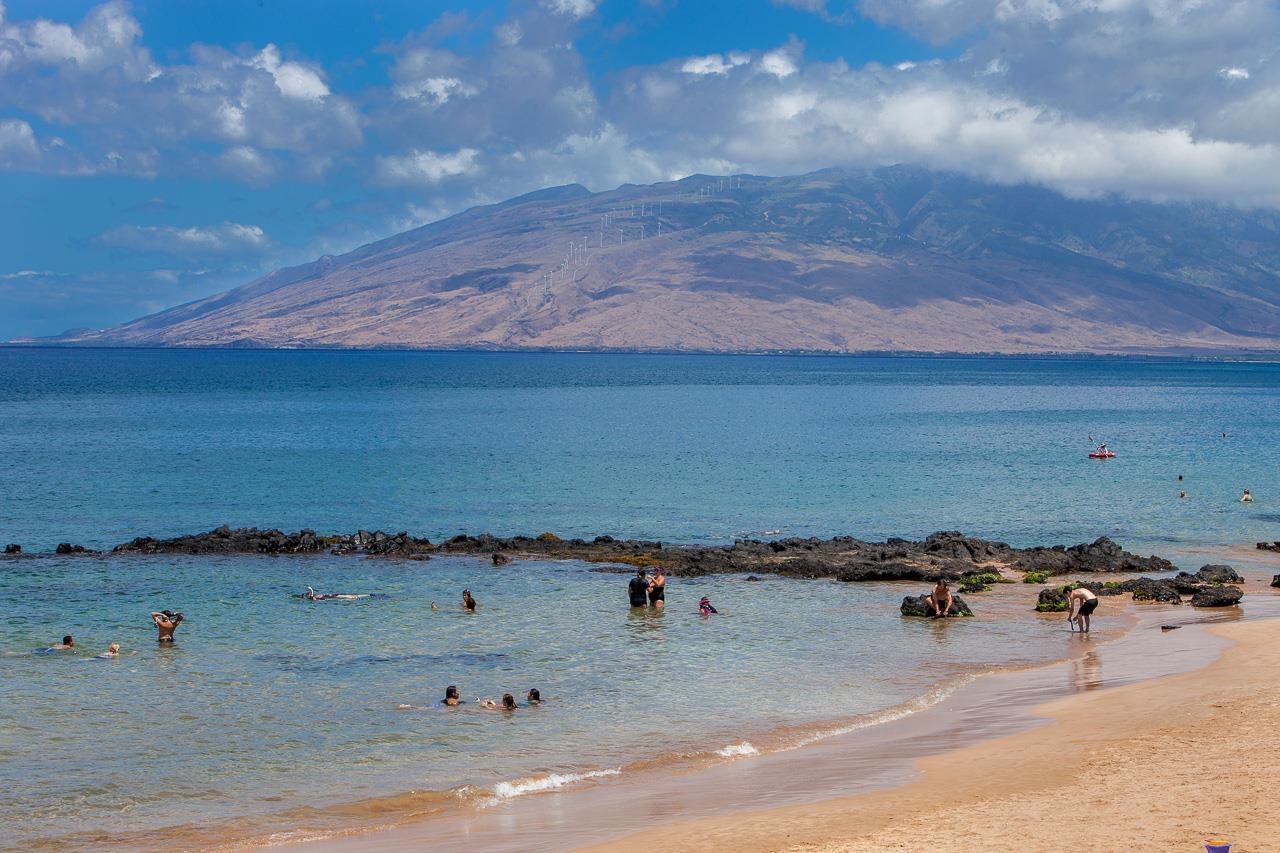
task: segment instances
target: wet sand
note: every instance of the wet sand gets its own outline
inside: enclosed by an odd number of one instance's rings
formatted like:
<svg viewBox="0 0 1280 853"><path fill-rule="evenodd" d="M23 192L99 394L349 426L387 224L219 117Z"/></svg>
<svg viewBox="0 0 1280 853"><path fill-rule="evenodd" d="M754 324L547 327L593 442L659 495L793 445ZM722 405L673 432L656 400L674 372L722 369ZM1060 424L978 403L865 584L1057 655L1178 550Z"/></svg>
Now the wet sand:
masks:
<svg viewBox="0 0 1280 853"><path fill-rule="evenodd" d="M1193 628L1236 643L1207 668L1105 691L1081 692L1035 709L1052 720L1047 726L918 760L920 776L907 785L863 795L698 821L674 823L589 849L614 853L723 849L817 853L857 853L888 850L1079 851L1125 850L1140 851L1198 850L1206 839L1228 839L1237 853L1277 849L1280 816L1271 805L1280 783L1280 748L1274 739L1280 720L1280 619L1269 619Z"/></svg>
<svg viewBox="0 0 1280 853"><path fill-rule="evenodd" d="M1216 697L1226 692L1233 704L1274 666L1252 665L1248 682L1238 681L1239 654L1280 638L1280 620L1217 627L1241 617L1240 608L1206 612L1188 607L1130 606L1138 623L1118 640L1114 621L1096 637L1073 636L1079 654L1057 665L981 677L926 710L832 736L807 745L677 774L665 767L580 787L526 796L472 813L341 838L319 839L290 847L312 853L364 853L430 846L433 850L550 851L584 848L608 850L803 850L970 849L1024 850L1057 845L1062 832L1052 812L1062 807L1092 814L1132 802L1125 785L1145 792L1171 813L1203 814L1204 828L1161 820L1183 845L1194 835L1228 834L1238 821L1209 822L1207 811L1217 815L1218 790L1231 790L1235 735L1227 742L1203 734L1228 723ZM1169 781L1139 762L1159 746L1176 769L1183 767L1188 743L1203 741L1216 773L1176 771ZM1280 617L1280 598L1263 591L1256 579L1250 586L1249 615ZM1079 849L1112 849L1112 833L1091 817ZM1142 805L1132 836L1149 838L1151 804ZM1265 745L1260 733L1280 719L1273 707L1248 742ZM1260 801L1247 791L1227 795L1237 804ZM1229 664L1214 662L1227 649ZM1161 624L1186 626L1162 632ZM1015 816L1025 802L1025 820Z"/></svg>

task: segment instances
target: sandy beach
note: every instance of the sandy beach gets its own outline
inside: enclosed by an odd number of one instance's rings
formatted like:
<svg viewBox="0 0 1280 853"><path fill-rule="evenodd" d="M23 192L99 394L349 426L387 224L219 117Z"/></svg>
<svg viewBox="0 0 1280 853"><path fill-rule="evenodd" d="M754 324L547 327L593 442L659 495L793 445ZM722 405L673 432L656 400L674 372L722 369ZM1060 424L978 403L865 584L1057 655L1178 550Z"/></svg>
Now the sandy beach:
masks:
<svg viewBox="0 0 1280 853"><path fill-rule="evenodd" d="M596 851L694 851L723 849L825 853L895 850L1021 850L1140 851L1199 850L1206 839L1229 839L1236 853L1277 849L1280 818L1269 802L1280 784L1280 748L1273 738L1280 721L1280 619L1218 625L1208 629L1235 642L1216 663L1197 671L1104 691L1083 692L1036 709L1053 720L1048 726L918 760L919 778L898 788L803 805L666 825L588 850Z"/></svg>

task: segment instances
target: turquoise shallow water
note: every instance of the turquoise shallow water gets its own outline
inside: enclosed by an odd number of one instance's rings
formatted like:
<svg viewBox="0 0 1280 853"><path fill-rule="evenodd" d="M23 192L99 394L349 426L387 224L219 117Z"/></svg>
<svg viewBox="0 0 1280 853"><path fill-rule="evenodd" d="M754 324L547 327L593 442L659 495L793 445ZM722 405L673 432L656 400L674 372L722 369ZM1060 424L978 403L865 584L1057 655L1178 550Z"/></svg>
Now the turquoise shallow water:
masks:
<svg viewBox="0 0 1280 853"><path fill-rule="evenodd" d="M103 548L143 533L169 535L230 523L340 531L380 527L439 538L461 532L642 536L672 541L727 541L740 535L911 536L951 528L1025 545L1085 541L1106 533L1136 551L1166 553L1280 538L1275 448L1280 429L1280 366L1129 361L375 353L0 350L0 538L42 552L65 540ZM672 581L670 613L632 615L624 605L625 579L575 563L524 562L500 569L463 558L404 563L335 558L43 558L0 562L0 847L98 850L114 842L146 848L132 832L182 832L257 815L238 829L375 819L377 806L346 815L295 810L424 792L407 807L436 808L545 784L550 775L613 770L803 740L812 726L839 725L923 695L936 676L1061 658L1066 648L1060 621L1033 616L918 626L897 617L903 586L718 578ZM540 687L548 703L516 714L430 707L451 682L469 699ZM120 641L128 654L114 662L32 652L70 631L87 653ZM176 648L156 649L147 611L168 607L186 612ZM385 599L310 604L293 597L308 584L322 590L385 593ZM1092 435L1121 455L1105 463L1085 459ZM474 589L482 611L466 617L455 606L462 587ZM726 612L703 621L692 610L706 593ZM1251 506L1236 501L1245 485L1258 497Z"/></svg>

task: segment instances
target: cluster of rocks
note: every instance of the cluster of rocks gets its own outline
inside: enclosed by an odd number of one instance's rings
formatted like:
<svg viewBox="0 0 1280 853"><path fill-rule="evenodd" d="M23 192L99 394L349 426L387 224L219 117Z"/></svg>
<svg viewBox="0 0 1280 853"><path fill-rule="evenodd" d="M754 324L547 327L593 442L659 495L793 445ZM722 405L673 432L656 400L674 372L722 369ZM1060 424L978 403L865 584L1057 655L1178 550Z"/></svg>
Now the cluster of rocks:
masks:
<svg viewBox="0 0 1280 853"><path fill-rule="evenodd" d="M1039 594L1036 610L1043 612L1063 611L1067 609L1066 590L1083 587L1101 597L1131 593L1134 601L1146 601L1181 605L1183 595L1191 595L1191 605L1199 607L1222 607L1236 605L1243 596L1243 591L1238 585L1244 580L1230 565L1204 565L1195 573L1180 572L1174 577L1161 579L1142 577L1116 582L1099 583L1083 582L1044 589Z"/></svg>
<svg viewBox="0 0 1280 853"><path fill-rule="evenodd" d="M1273 541L1271 542L1260 542L1256 543L1256 548L1260 550L1266 550L1276 552L1280 552L1280 541Z"/></svg>
<svg viewBox="0 0 1280 853"><path fill-rule="evenodd" d="M660 541L619 539L610 536L565 540L553 534L508 537L460 535L438 543L404 533L367 532L325 536L308 529L292 533L254 528L232 529L225 525L209 532L164 539L140 536L111 550L118 554L303 554L323 552L423 559L434 553L488 555L497 566L517 558L576 559L602 564L603 572L623 567L662 567L669 575L690 577L721 573L759 572L791 577L832 578L847 582L903 580L932 581L942 577L953 579L1003 568L1056 575L1095 572L1131 572L1172 571L1173 565L1158 557L1142 557L1125 551L1105 536L1090 544L1016 549L1005 543L974 538L953 531L935 533L918 542L894 537L878 544L843 535L829 539L791 538L768 541L741 539L727 545L665 545ZM77 545L59 545L59 554L95 553Z"/></svg>

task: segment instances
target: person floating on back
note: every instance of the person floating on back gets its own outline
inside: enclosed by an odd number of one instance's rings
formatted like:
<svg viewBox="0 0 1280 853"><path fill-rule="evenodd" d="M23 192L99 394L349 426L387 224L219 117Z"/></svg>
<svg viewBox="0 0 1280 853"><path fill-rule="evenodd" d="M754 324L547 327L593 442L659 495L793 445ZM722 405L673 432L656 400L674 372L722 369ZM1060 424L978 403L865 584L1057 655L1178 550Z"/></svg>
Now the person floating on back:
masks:
<svg viewBox="0 0 1280 853"><path fill-rule="evenodd" d="M628 591L630 606L634 608L646 607L648 603L649 582L643 568L637 568L636 576L631 579L628 585Z"/></svg>
<svg viewBox="0 0 1280 853"><path fill-rule="evenodd" d="M698 608L700 615L707 616L718 613L717 609L711 604L709 597L704 595L700 599Z"/></svg>
<svg viewBox="0 0 1280 853"><path fill-rule="evenodd" d="M1090 629L1090 616L1098 606L1098 600L1094 593L1083 587L1070 590L1067 596L1069 607L1068 621L1073 631L1077 625L1083 633L1088 633Z"/></svg>
<svg viewBox="0 0 1280 853"><path fill-rule="evenodd" d="M151 612L151 616L158 630L158 643L171 643L175 642L174 633L178 625L184 618L182 612L175 613L169 610L158 612Z"/></svg>
<svg viewBox="0 0 1280 853"><path fill-rule="evenodd" d="M931 592L926 598L926 602L934 611L933 618L945 617L950 615L954 605L954 598L945 578L940 577Z"/></svg>

